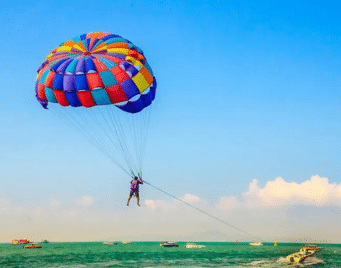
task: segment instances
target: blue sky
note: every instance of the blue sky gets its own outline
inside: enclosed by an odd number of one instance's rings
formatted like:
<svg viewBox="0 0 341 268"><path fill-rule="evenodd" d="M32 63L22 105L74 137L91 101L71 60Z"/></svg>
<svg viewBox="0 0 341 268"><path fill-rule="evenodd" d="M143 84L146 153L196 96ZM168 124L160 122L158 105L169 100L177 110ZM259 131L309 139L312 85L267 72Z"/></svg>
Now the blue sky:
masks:
<svg viewBox="0 0 341 268"><path fill-rule="evenodd" d="M62 42L81 34L93 31L105 31L120 35L142 48L153 70L158 82L157 94L154 102L143 172L147 181L176 196L193 202L229 222L249 232L271 239L269 219L259 219L259 225L251 226L238 220L244 217L248 221L256 218L246 206L247 195L256 178L259 199L268 193L268 182L280 185L279 177L287 182L288 190L295 182L303 190L316 174L328 193L324 198L334 202L320 205L303 201L309 199L290 197L298 201L284 207L279 203L284 215L273 233L283 233L282 240L299 239L285 235L285 222L294 222L291 217L298 217L295 209L299 206L310 207L309 215L322 219L323 206L332 206L335 213L328 214L330 222L336 222L341 212L341 194L330 194L338 191L340 183L341 114L340 109L340 27L339 4L333 1L242 1L100 1L76 1L70 0L58 4L54 1L21 1L2 3L0 27L2 31L0 113L2 147L0 151L0 196L3 219L0 225L8 229L8 237L0 236L1 241L11 240L20 235L40 233L54 240L94 240L107 237L105 231L90 237L81 232L75 236L70 235L73 226L67 218L59 223L60 231L51 236L52 220L51 211L65 215L74 209L82 220L84 229L102 226L100 222L90 223L86 219L119 214L121 221L108 220L108 227L129 237L128 225L133 226L132 214L136 214L144 225L144 239L167 239L167 232L157 231L157 222L164 211L158 211L151 204L163 204L165 208L172 202L169 198L147 186L143 187L142 202L148 201L140 211L124 207L129 190L129 177L73 130L39 105L35 98L34 88L36 71L48 53ZM215 231L223 233L227 238L238 237L238 232L211 219L205 219L193 212L192 216L202 220L196 239L216 239L203 234ZM221 203L234 197L241 202L246 216L235 214ZM35 231L37 213L44 216L44 228ZM178 226L174 239L184 238L187 231ZM321 240L341 239L319 233L314 235ZM25 217L15 216L16 211L26 211ZM26 216L32 219L32 224L24 226ZM300 213L302 225L309 218ZM261 200L259 210L267 206ZM182 215L174 212L174 220ZM185 209L177 206L174 211ZM150 219L155 226L150 228ZM105 214L96 215L99 210ZM325 224L319 221L318 226Z"/></svg>

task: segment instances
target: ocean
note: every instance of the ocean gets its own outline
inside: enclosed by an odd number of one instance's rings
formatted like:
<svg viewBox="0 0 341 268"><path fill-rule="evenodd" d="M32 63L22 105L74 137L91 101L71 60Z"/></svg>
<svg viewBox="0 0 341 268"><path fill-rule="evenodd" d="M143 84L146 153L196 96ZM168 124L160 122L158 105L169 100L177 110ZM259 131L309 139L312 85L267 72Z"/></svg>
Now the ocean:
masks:
<svg viewBox="0 0 341 268"><path fill-rule="evenodd" d="M295 265L286 263L285 257L290 254L298 251L304 244L292 243L278 243L278 247L274 247L272 243L263 243L263 246L251 246L247 243L217 242L197 242L207 247L201 248L188 249L184 248L185 242L178 242L179 248L168 248L160 247L160 242L133 242L129 244L106 245L101 242L54 242L40 245L43 247L39 249L23 249L23 245L0 244L0 268L13 267L23 267L27 268L40 267L48 268L61 267L65 268L130 267L189 267L193 268L206 267L302 267L314 264L314 267L341 267L341 245L337 244L316 244L324 249L321 252L317 253L312 262L305 265Z"/></svg>

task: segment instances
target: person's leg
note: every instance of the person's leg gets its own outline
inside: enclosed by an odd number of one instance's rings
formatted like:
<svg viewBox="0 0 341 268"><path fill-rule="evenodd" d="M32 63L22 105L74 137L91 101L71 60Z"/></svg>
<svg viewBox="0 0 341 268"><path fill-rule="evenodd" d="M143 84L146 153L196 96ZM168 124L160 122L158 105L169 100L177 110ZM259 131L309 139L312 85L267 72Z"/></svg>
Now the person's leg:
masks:
<svg viewBox="0 0 341 268"><path fill-rule="evenodd" d="M130 195L127 202L127 206L129 206L129 203L131 199L131 197Z"/></svg>
<svg viewBox="0 0 341 268"><path fill-rule="evenodd" d="M139 201L139 192L137 191L136 193L137 205L140 206Z"/></svg>
<svg viewBox="0 0 341 268"><path fill-rule="evenodd" d="M133 195L133 191L131 189L130 194L127 202L127 206L129 206L129 203Z"/></svg>

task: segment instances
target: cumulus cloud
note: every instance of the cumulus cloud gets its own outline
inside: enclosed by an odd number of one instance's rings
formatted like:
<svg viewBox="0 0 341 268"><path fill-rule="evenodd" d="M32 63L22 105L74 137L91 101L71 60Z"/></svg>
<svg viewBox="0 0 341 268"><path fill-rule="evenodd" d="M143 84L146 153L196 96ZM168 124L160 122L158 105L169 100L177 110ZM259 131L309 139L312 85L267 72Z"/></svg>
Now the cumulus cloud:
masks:
<svg viewBox="0 0 341 268"><path fill-rule="evenodd" d="M218 210L232 210L236 208L238 204L238 202L236 198L234 197L221 197L216 207L217 207Z"/></svg>
<svg viewBox="0 0 341 268"><path fill-rule="evenodd" d="M51 199L49 202L49 204L48 204L51 209L53 209L61 207L62 202L59 200L55 199Z"/></svg>
<svg viewBox="0 0 341 268"><path fill-rule="evenodd" d="M92 205L93 201L93 197L89 196L84 196L79 199L75 201L77 202L76 203L79 205L84 206L88 206Z"/></svg>
<svg viewBox="0 0 341 268"><path fill-rule="evenodd" d="M152 210L161 209L165 211L174 211L178 209L180 203L178 201L174 200L167 201L163 200L147 200L146 199L145 204L148 208ZM203 200L197 196L187 193L182 197L178 198L183 201L191 204L200 202Z"/></svg>
<svg viewBox="0 0 341 268"><path fill-rule="evenodd" d="M7 210L10 205L10 202L8 200L4 199L1 199L0 197L0 209L5 210Z"/></svg>
<svg viewBox="0 0 341 268"><path fill-rule="evenodd" d="M264 189L259 189L259 196L263 202L268 204L273 203L280 205L296 203L301 204L313 205L317 206L330 205L336 205L332 203L335 202L340 201L341 197L337 191L338 185L335 183L329 183L328 178L322 177L315 175L309 180L303 182L299 184L294 182L289 183L285 181L281 178L278 178L274 181L270 181L265 185Z"/></svg>
<svg viewBox="0 0 341 268"><path fill-rule="evenodd" d="M171 210L175 210L176 208L174 204L173 203L162 200L146 200L145 203L146 207L152 210L161 209L167 211Z"/></svg>
<svg viewBox="0 0 341 268"><path fill-rule="evenodd" d="M190 194L185 194L184 197L180 198L182 201L189 203L197 203L201 201L201 199L197 196Z"/></svg>
<svg viewBox="0 0 341 268"><path fill-rule="evenodd" d="M263 206L264 207L271 207L300 205L321 206L341 206L341 184L331 183L329 182L328 178L316 175L301 183L293 182L286 182L283 178L279 177L272 181L268 181L264 187L264 188L259 187L257 179L255 179L250 183L248 191L243 194L245 200L239 202L233 197L221 197L219 202L216 207L221 210L228 210L241 206L247 208Z"/></svg>

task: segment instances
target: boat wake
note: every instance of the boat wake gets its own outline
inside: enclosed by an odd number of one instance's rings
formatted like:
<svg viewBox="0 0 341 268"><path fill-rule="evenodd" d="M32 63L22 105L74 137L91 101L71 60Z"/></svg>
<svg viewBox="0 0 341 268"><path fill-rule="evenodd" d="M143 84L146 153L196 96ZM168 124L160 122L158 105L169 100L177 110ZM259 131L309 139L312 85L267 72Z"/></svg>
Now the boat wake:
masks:
<svg viewBox="0 0 341 268"><path fill-rule="evenodd" d="M303 267L310 266L323 263L323 261L322 260L315 257L311 257L307 259L304 263L289 263L286 259L285 257L281 257L277 260L261 260L253 261L248 264L247 263L247 267L266 267L270 268L287 267Z"/></svg>
<svg viewBox="0 0 341 268"><path fill-rule="evenodd" d="M317 264L319 264L323 263L323 260L319 259L315 257L309 257L311 258L307 258L304 263L303 266L309 266Z"/></svg>
<svg viewBox="0 0 341 268"><path fill-rule="evenodd" d="M323 260L319 259L315 257L310 257L305 260L304 263L289 263L286 258L287 257L280 257L277 261L277 263L280 263L282 267L283 266L286 264L292 267L293 265L296 266L301 267L310 266L323 263Z"/></svg>

